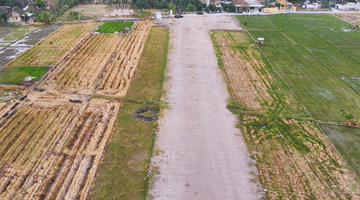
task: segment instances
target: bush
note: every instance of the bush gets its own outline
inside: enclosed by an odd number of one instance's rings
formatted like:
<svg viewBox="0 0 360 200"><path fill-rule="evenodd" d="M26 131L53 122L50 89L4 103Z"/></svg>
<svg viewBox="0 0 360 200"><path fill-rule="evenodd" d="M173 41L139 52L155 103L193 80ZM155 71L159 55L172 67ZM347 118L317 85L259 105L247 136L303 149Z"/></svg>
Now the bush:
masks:
<svg viewBox="0 0 360 200"><path fill-rule="evenodd" d="M5 25L7 23L8 17L7 13L5 12L0 12L0 21L1 25Z"/></svg>
<svg viewBox="0 0 360 200"><path fill-rule="evenodd" d="M187 6L186 11L191 12L191 11L195 11L196 9L197 8L193 5L191 4L187 4L189 5Z"/></svg>
<svg viewBox="0 0 360 200"><path fill-rule="evenodd" d="M235 12L235 5L231 4L222 4L222 7L228 12Z"/></svg>
<svg viewBox="0 0 360 200"><path fill-rule="evenodd" d="M216 10L216 6L213 4L211 4L207 7L209 7L209 10L214 11Z"/></svg>
<svg viewBox="0 0 360 200"><path fill-rule="evenodd" d="M42 11L40 15L36 16L37 17L33 20L36 22L42 22L46 24L51 24L51 17L49 12L43 11Z"/></svg>
<svg viewBox="0 0 360 200"><path fill-rule="evenodd" d="M79 20L80 14L78 11L70 11L68 14L67 19L68 21L72 21Z"/></svg>

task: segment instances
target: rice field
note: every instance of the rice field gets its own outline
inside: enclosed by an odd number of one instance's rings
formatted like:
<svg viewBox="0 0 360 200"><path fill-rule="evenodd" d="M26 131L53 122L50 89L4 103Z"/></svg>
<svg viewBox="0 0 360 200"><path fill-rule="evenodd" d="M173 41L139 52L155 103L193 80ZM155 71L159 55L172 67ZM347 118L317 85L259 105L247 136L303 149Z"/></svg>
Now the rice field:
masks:
<svg viewBox="0 0 360 200"><path fill-rule="evenodd" d="M48 69L50 67L5 67L7 68L2 68L0 71L0 83L2 84L13 85L17 85L22 83L25 77L31 76L32 77L38 78L42 76Z"/></svg>
<svg viewBox="0 0 360 200"><path fill-rule="evenodd" d="M314 118L321 121L332 121L339 122L344 120L340 110L345 110L360 118L360 104L358 91L354 89L359 82L352 82L351 86L345 81L346 77L355 77L360 75L360 46L358 45L360 34L360 30L349 30L351 25L330 15L322 14L281 14L279 15L255 17L250 16L242 17L237 17L241 24L245 26L251 36L255 39L261 37L265 38L265 45L259 47L277 73L282 77L285 82L292 90L296 96Z"/></svg>
<svg viewBox="0 0 360 200"><path fill-rule="evenodd" d="M129 30L130 32L135 22L133 21L106 21L97 28L95 32L102 33L119 33L124 32L125 28L129 28Z"/></svg>

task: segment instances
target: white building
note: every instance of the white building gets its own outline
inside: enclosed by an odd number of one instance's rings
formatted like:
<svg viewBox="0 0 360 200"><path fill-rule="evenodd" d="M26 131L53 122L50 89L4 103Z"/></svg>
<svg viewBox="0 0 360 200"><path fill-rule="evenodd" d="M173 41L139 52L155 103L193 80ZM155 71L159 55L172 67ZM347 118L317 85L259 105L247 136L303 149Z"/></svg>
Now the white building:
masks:
<svg viewBox="0 0 360 200"><path fill-rule="evenodd" d="M260 3L256 0L234 0L231 2L235 5L236 9L236 13L242 12L255 13L259 13L260 11L264 6L264 5Z"/></svg>
<svg viewBox="0 0 360 200"><path fill-rule="evenodd" d="M305 9L312 9L316 10L322 7L321 6L320 4L315 2L313 3L310 2L310 0L307 0L303 3L302 8Z"/></svg>
<svg viewBox="0 0 360 200"><path fill-rule="evenodd" d="M344 10L360 10L360 2L355 3L351 2L350 2L346 4L335 4L335 9Z"/></svg>
<svg viewBox="0 0 360 200"><path fill-rule="evenodd" d="M162 16L160 12L154 12L153 17L155 19L162 19Z"/></svg>

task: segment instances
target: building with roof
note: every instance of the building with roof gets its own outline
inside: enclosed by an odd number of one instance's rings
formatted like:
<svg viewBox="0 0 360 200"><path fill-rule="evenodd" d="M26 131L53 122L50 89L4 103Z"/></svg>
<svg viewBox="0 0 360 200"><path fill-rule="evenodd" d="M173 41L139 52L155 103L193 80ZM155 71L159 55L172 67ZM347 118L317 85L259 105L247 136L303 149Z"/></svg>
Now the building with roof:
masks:
<svg viewBox="0 0 360 200"><path fill-rule="evenodd" d="M251 13L256 13L261 12L261 9L265 6L258 1L256 0L233 0L232 2L235 6L236 13L242 13L246 12Z"/></svg>
<svg viewBox="0 0 360 200"><path fill-rule="evenodd" d="M302 8L305 9L311 9L316 10L322 7L321 6L321 5L315 1L313 0L307 0L303 2Z"/></svg>
<svg viewBox="0 0 360 200"><path fill-rule="evenodd" d="M345 4L335 4L335 9L344 10L360 10L360 2L355 3L351 2L349 2Z"/></svg>
<svg viewBox="0 0 360 200"><path fill-rule="evenodd" d="M26 13L25 12L23 9L17 7L15 8L14 8L10 11L9 16L8 22L9 21L11 23L21 22L21 16Z"/></svg>

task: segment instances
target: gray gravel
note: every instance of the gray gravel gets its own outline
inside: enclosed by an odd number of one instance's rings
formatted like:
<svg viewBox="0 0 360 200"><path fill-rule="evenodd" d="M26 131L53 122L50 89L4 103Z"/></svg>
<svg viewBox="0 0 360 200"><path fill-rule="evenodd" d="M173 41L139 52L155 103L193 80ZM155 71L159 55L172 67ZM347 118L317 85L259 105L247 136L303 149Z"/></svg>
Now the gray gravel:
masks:
<svg viewBox="0 0 360 200"><path fill-rule="evenodd" d="M177 199L222 199L242 199L246 200L259 199L264 195L262 185L254 180L257 174L257 169L253 166L254 162L249 156L248 150L240 131L235 127L237 118L226 109L227 102L229 95L220 70L217 65L217 58L209 34L209 30L216 29L240 29L233 17L223 16L210 17L204 16L202 17L185 17L181 19L166 19L159 22L170 22L170 32L171 48L168 55L168 66L169 70L167 75L171 77L167 84L167 95L170 109L166 110L160 122L152 165L158 168L160 174L156 175L154 183L150 193L156 199L172 200Z"/></svg>

